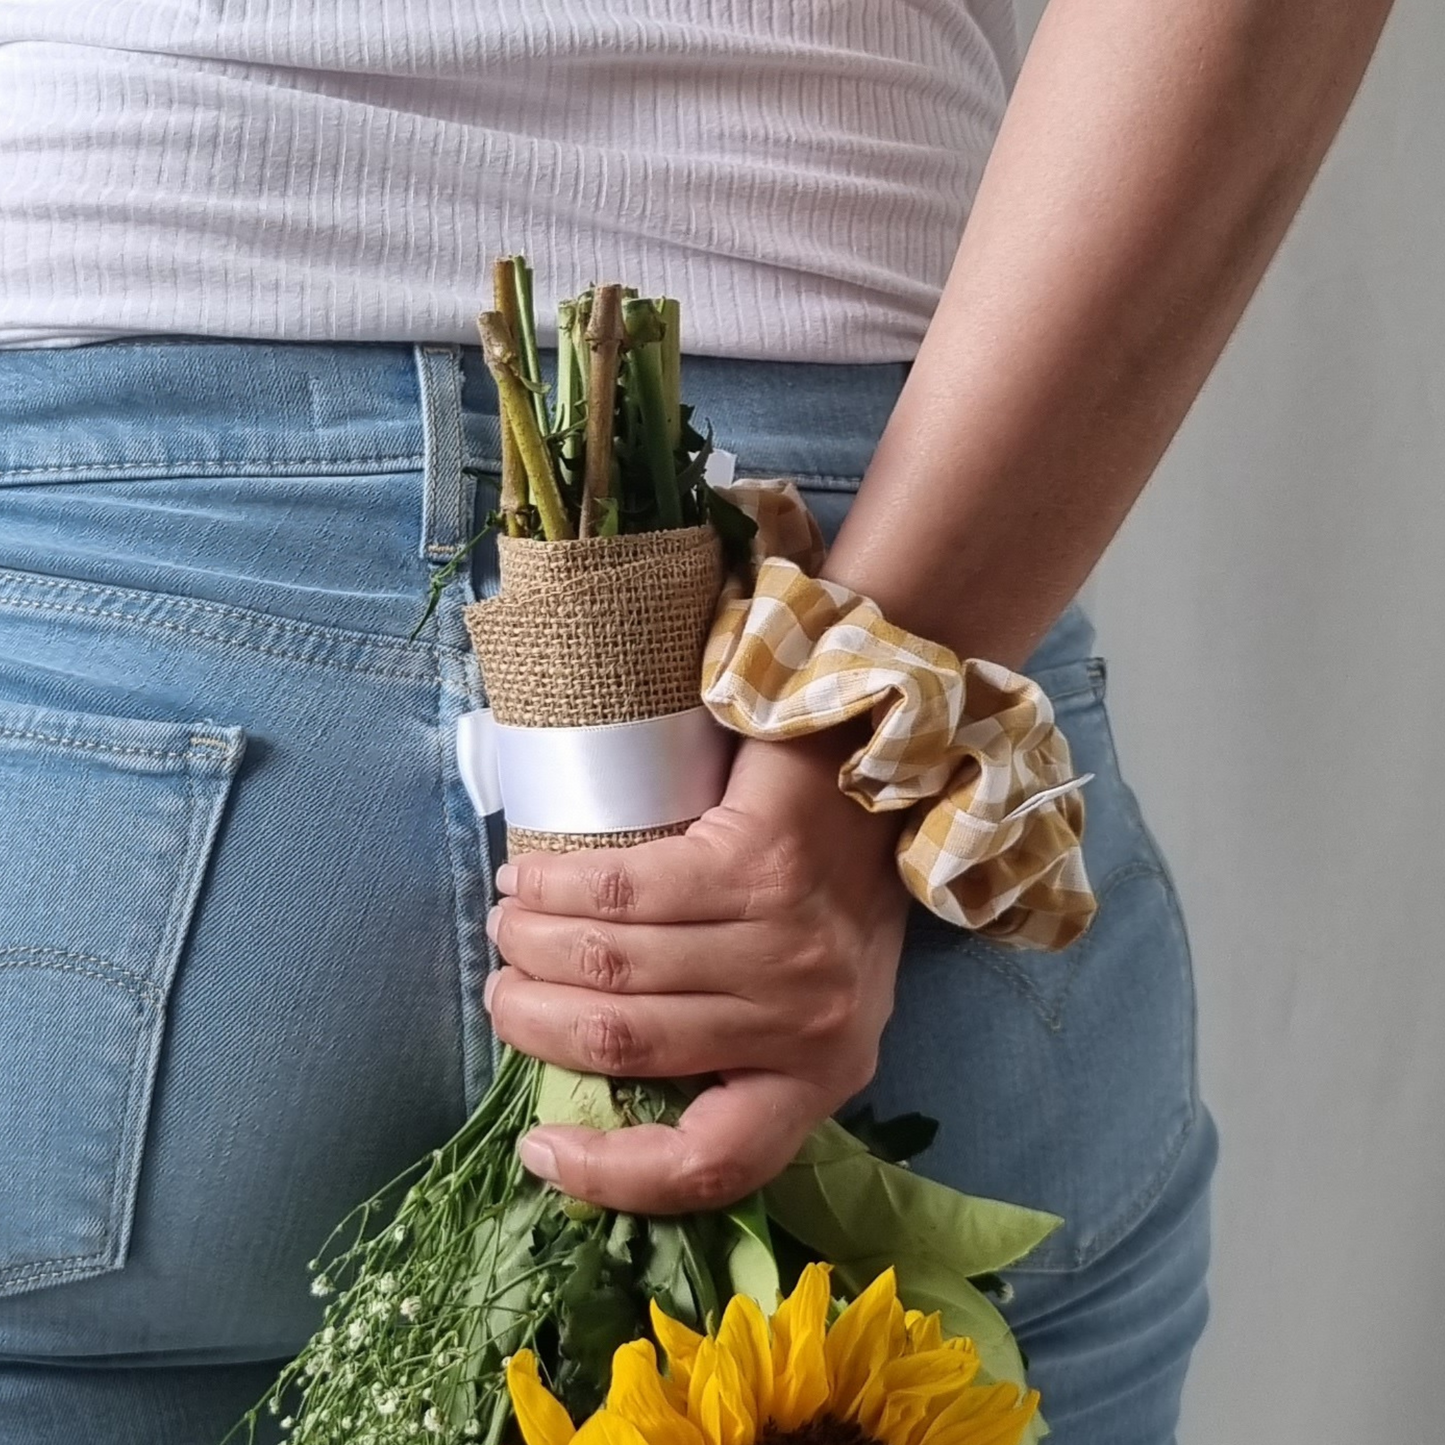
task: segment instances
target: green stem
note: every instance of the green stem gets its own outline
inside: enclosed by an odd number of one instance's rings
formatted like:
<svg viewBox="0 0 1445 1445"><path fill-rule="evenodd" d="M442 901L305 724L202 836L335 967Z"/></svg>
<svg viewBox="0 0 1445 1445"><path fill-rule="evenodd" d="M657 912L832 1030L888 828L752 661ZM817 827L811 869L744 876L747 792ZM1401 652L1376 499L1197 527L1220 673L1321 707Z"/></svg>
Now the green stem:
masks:
<svg viewBox="0 0 1445 1445"><path fill-rule="evenodd" d="M510 425L527 478L532 503L538 511L545 540L571 540L575 535L553 469L552 460L531 403L532 395L518 373L515 344L501 312L483 312L478 321L484 359L497 384L501 407Z"/></svg>
<svg viewBox="0 0 1445 1445"><path fill-rule="evenodd" d="M643 429L643 451L655 496L660 529L682 527L681 501L677 481L674 450L669 437L668 411L663 368L663 318L656 303L647 297L623 301L623 316L629 347L628 357Z"/></svg>
<svg viewBox="0 0 1445 1445"><path fill-rule="evenodd" d="M570 478L576 481L582 450L582 438L577 428L583 412L584 394L576 345L576 301L564 300L558 304L557 332L556 427L561 437L561 452Z"/></svg>
<svg viewBox="0 0 1445 1445"><path fill-rule="evenodd" d="M540 365L536 339L532 270L522 255L512 257L519 328L513 332L517 339L522 375L536 386L541 384ZM538 391L532 391L531 396L539 429L545 435L549 426L545 395Z"/></svg>
<svg viewBox="0 0 1445 1445"><path fill-rule="evenodd" d="M675 454L681 445L681 395L680 302L674 298L660 298L658 304L663 321L662 354L662 378L669 444Z"/></svg>

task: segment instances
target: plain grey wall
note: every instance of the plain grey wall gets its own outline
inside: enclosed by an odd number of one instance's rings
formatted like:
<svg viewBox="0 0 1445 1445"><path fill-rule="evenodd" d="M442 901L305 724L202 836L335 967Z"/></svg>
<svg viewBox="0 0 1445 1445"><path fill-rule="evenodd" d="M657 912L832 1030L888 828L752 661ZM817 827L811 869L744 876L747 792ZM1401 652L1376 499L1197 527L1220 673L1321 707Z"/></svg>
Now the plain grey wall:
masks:
<svg viewBox="0 0 1445 1445"><path fill-rule="evenodd" d="M1287 241L1182 433L1087 591L1110 668L1110 694L1121 758L1174 869L1190 921L1198 977L1204 1086L1221 1126L1212 1322L1188 1391L1180 1445L1355 1445L1445 1440L1445 1382L1438 1333L1445 1302L1445 749L1445 334L1445 5L1399 0L1362 92ZM1024 0L1026 32L1040 5Z"/></svg>

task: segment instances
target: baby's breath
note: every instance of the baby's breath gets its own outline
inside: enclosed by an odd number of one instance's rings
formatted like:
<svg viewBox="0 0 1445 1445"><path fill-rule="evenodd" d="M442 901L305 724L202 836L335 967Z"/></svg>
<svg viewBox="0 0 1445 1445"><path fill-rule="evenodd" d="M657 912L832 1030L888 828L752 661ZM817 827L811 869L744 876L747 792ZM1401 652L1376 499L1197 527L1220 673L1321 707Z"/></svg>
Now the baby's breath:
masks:
<svg viewBox="0 0 1445 1445"><path fill-rule="evenodd" d="M534 1117L540 1065L508 1051L485 1101L455 1138L349 1215L311 1264L311 1295L328 1302L320 1329L239 1428L243 1439L255 1442L261 1413L275 1415L295 1445L390 1445L399 1438L432 1438L451 1443L497 1437L485 1424L505 1402L502 1357L537 1338L540 1294L553 1294L565 1260L532 1259L527 1248L506 1253L500 1240L511 1211L556 1210L556 1199L521 1171L515 1143Z"/></svg>

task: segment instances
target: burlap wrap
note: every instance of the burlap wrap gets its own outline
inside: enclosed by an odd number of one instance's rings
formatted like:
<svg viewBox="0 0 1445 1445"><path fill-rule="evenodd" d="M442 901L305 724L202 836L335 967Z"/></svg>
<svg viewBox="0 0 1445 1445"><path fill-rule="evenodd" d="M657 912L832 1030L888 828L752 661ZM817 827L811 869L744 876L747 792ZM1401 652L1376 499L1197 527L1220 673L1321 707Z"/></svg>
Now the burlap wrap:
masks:
<svg viewBox="0 0 1445 1445"><path fill-rule="evenodd" d="M464 617L498 723L537 727L584 726L636 721L683 711L699 705L702 658L723 578L721 547L710 526L560 542L499 538L500 582L498 595L466 607ZM665 828L590 835L551 834L508 827L508 853L538 850L562 852L581 847L626 846L686 830L686 821Z"/></svg>

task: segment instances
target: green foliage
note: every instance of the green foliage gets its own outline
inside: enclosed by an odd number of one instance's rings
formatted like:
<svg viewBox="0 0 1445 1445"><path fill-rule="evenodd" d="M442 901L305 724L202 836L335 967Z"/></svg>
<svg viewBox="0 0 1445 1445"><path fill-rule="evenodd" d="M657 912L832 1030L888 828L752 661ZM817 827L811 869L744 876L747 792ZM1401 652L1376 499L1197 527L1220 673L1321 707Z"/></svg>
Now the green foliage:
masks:
<svg viewBox="0 0 1445 1445"><path fill-rule="evenodd" d="M973 1282L973 1277L991 1275L1024 1257L1062 1223L1056 1216L987 1199L966 1196L878 1157L837 1123L830 1120L812 1132L794 1163L763 1192L769 1216L820 1258L833 1262L835 1282L854 1295L890 1266L896 1269L900 1296L910 1308L942 1312L944 1333L972 1337L988 1376L1024 1385L1024 1363L1004 1319Z"/></svg>
<svg viewBox="0 0 1445 1445"><path fill-rule="evenodd" d="M586 417L594 405L608 408L612 415L612 487L601 503L595 534L603 536L713 523L731 548L752 536L752 521L703 482L703 468L713 443L692 425L692 409L680 398L680 310L673 298L638 298L635 288L625 288L622 305L625 325L615 392L611 397L591 398L586 327L592 312L595 286L558 304L557 385L550 389L538 379L530 272L523 257L514 257L521 336L517 341L517 361L510 374L532 397L556 485L575 527L579 523L586 461ZM542 536L535 515L525 520L524 535ZM550 409L545 399L555 391L555 403Z"/></svg>

